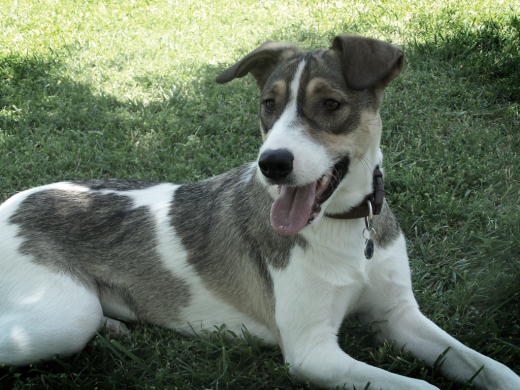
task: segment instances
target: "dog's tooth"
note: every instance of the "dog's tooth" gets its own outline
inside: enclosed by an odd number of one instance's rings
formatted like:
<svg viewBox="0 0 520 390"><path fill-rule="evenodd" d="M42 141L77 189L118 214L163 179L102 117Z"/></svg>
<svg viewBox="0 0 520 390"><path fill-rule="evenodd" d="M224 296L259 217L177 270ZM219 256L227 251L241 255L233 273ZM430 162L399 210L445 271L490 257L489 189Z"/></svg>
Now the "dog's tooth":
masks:
<svg viewBox="0 0 520 390"><path fill-rule="evenodd" d="M319 213L321 210L321 205L317 204L316 204L314 208L314 211Z"/></svg>
<svg viewBox="0 0 520 390"><path fill-rule="evenodd" d="M325 185L326 181L327 182L329 175L327 174L323 176L321 180L321 185Z"/></svg>

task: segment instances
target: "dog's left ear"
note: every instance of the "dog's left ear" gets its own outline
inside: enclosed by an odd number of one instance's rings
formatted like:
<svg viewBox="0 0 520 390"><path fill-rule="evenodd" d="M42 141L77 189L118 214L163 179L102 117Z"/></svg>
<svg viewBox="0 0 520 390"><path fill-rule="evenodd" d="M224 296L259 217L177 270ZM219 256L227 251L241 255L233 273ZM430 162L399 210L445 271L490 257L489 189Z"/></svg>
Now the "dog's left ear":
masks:
<svg viewBox="0 0 520 390"><path fill-rule="evenodd" d="M359 90L371 87L384 88L395 78L401 73L404 63L404 54L402 50L395 46L379 40L351 35L341 35L335 37L332 43L331 50L336 50L342 53L345 75L348 86L354 89Z"/></svg>
<svg viewBox="0 0 520 390"><path fill-rule="evenodd" d="M296 45L285 42L279 42L267 41L260 46L241 60L218 75L216 79L216 83L223 84L229 82L236 78L240 78L245 76L250 72L257 82L258 87L262 90L268 78L280 62L292 56L299 49Z"/></svg>

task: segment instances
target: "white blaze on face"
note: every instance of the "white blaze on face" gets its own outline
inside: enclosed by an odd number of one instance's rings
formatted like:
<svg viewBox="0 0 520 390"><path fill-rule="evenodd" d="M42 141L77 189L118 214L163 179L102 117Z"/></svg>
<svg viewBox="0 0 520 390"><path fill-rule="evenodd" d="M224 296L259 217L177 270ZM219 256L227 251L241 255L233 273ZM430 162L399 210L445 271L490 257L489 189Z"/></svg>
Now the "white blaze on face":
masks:
<svg viewBox="0 0 520 390"><path fill-rule="evenodd" d="M304 59L299 64L290 85L289 97L287 105L281 115L267 135L267 139L260 150L259 157L264 151L283 149L289 150L294 155L293 170L289 177L294 186L281 186L279 196L274 202L271 208L270 219L273 229L280 234L287 235L295 234L305 227L312 213L317 196L323 192L330 180L329 176L324 183L316 183L330 168L332 164L325 147L317 142L307 133L302 120L298 119L297 98L301 87L305 92L305 86L301 85L302 74L306 64Z"/></svg>
<svg viewBox="0 0 520 390"><path fill-rule="evenodd" d="M300 88L306 89L301 84L301 77L306 64L306 60L302 60L299 64L290 85L289 97L288 102L280 118L275 122L259 152L259 156L266 150L288 149L294 156L293 167L293 171L289 177L296 186L302 186L318 180L333 163L330 159L324 146L315 141L306 131L298 117L297 106L297 98Z"/></svg>

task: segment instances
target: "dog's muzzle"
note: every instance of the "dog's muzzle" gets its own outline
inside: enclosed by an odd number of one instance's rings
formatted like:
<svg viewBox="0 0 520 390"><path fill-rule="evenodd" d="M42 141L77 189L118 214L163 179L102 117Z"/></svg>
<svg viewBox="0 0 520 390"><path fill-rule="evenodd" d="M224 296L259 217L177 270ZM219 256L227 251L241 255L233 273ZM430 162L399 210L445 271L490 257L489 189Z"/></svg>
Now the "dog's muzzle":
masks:
<svg viewBox="0 0 520 390"><path fill-rule="evenodd" d="M290 235L295 234L317 218L321 211L321 206L334 192L348 171L349 157L345 156L328 169L321 177L312 182L297 186L293 185L290 181L290 175L293 171L294 156L289 149L281 148L276 150L270 149L262 152L258 160L259 169L270 185L278 185L278 197L273 202L270 213L270 219L271 225L276 232L283 235Z"/></svg>

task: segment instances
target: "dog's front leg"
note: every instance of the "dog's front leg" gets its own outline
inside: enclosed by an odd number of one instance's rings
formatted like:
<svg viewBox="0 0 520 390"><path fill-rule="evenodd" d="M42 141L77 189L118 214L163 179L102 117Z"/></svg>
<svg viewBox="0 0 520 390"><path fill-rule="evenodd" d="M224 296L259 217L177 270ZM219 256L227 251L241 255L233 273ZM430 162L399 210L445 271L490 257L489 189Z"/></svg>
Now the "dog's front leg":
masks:
<svg viewBox="0 0 520 390"><path fill-rule="evenodd" d="M481 369L472 382L478 389L493 390L509 390L520 389L520 378L511 370L504 365L467 347L449 335L424 316L419 310L411 286L409 268L403 239L398 251L400 256L382 259L371 269L369 287L365 289L359 303L359 312L361 319L367 322L376 321L381 330L378 336L381 340L395 341L397 347L408 351L428 364L433 365L442 353L449 347L440 370L443 375L461 382L470 379Z"/></svg>
<svg viewBox="0 0 520 390"><path fill-rule="evenodd" d="M358 297L361 286L355 282L348 286L334 286L320 279L301 267L290 264L286 269L272 272L276 303L275 315L286 360L290 365L291 374L302 380L311 379L314 384L320 387L354 389L363 390L370 381L370 390L433 390L438 388L423 381L400 376L357 361L342 351L337 342L337 334L345 313Z"/></svg>
<svg viewBox="0 0 520 390"><path fill-rule="evenodd" d="M441 372L446 376L462 382L471 378L482 368L482 370L472 381L478 389L495 390L509 390L520 389L520 378L511 370L502 364L467 347L447 334L419 312L417 306L397 307L386 316L386 321L380 325L382 330L380 338L396 342L397 347L409 351L415 356L423 360L429 365L433 365L440 355L449 347L441 367Z"/></svg>

